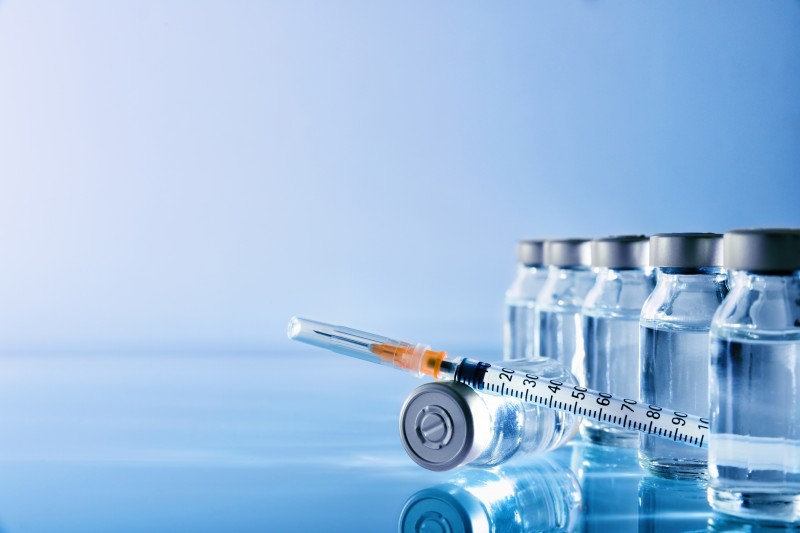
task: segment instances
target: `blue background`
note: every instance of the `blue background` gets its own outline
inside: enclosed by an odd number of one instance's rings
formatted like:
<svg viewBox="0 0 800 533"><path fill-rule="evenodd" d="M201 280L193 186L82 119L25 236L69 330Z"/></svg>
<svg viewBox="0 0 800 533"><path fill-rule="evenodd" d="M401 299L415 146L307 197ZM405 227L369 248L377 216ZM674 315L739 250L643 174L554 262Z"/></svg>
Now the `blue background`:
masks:
<svg viewBox="0 0 800 533"><path fill-rule="evenodd" d="M49 2L5 0L0 7L0 348L7 353L90 351L260 351L272 346L289 347L284 335L288 316L298 314L437 345L500 346L503 292L513 275L515 239L528 236L599 236L613 233L714 230L745 226L800 225L800 2L597 1L473 3L447 2Z"/></svg>
<svg viewBox="0 0 800 533"><path fill-rule="evenodd" d="M417 468L397 442L397 412L416 382L405 375L287 341L286 322L295 313L491 360L499 356L503 293L515 272L514 245L517 238L722 230L745 226L800 226L800 1L730 1L372 2L36 1L0 1L0 531L394 530L408 496L452 477ZM607 456L577 440L550 455L581 480L584 530L637 531L655 521L667 532L703 529L710 515L701 487L650 486L631 451Z"/></svg>

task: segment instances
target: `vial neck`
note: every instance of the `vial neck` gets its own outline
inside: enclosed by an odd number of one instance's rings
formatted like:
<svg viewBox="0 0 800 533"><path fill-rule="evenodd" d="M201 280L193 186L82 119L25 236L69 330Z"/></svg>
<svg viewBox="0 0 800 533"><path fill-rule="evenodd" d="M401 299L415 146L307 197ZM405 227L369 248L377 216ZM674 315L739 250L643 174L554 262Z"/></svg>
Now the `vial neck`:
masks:
<svg viewBox="0 0 800 533"><path fill-rule="evenodd" d="M641 316L641 324L650 327L665 327L707 329L715 312L728 293L725 273L720 269L687 272L683 270L677 271L658 268L656 286L643 306Z"/></svg>
<svg viewBox="0 0 800 533"><path fill-rule="evenodd" d="M597 281L600 283L611 281L615 281L624 284L638 284L647 280L651 276L643 269L638 268L624 269L603 268L598 269L596 276Z"/></svg>
<svg viewBox="0 0 800 533"><path fill-rule="evenodd" d="M520 277L537 276L546 275L548 269L543 265L539 264L535 265L527 265L518 263L517 268L517 276Z"/></svg>
<svg viewBox="0 0 800 533"><path fill-rule="evenodd" d="M542 288L548 275L547 269L540 265L526 266L518 263L517 275L506 293L506 299L510 301L523 300L534 301Z"/></svg>
<svg viewBox="0 0 800 533"><path fill-rule="evenodd" d="M659 267L655 269L657 284L680 284L682 288L690 290L695 289L700 289L705 286L712 287L725 281L726 277L724 270L720 268L665 268Z"/></svg>
<svg viewBox="0 0 800 533"><path fill-rule="evenodd" d="M570 268L550 266L547 279L536 301L543 306L557 306L567 308L580 308L583 304L584 299L595 283L595 272L588 267Z"/></svg>
<svg viewBox="0 0 800 533"><path fill-rule="evenodd" d="M576 280L591 279L595 278L595 272L591 267L581 266L572 266L568 267L551 265L548 270L549 276L567 280L572 279Z"/></svg>
<svg viewBox="0 0 800 533"><path fill-rule="evenodd" d="M730 283L734 290L739 291L780 292L800 285L800 271L788 272L766 272L744 271L731 271L729 275L730 279Z"/></svg>
<svg viewBox="0 0 800 533"><path fill-rule="evenodd" d="M660 274L669 275L682 275L686 276L699 275L713 275L724 274L724 269L717 267L697 267L693 268L675 267L656 267L656 272Z"/></svg>
<svg viewBox="0 0 800 533"><path fill-rule="evenodd" d="M800 341L800 272L794 272L790 274L743 271L733 271L730 278L731 292L723 303L715 318L715 328L723 336L744 337L754 339L784 338Z"/></svg>
<svg viewBox="0 0 800 533"><path fill-rule="evenodd" d="M620 269L600 268L595 284L585 299L584 308L585 312L600 312L605 309L617 313L624 313L630 317L638 319L642 306L654 287L654 281L652 275L643 269Z"/></svg>

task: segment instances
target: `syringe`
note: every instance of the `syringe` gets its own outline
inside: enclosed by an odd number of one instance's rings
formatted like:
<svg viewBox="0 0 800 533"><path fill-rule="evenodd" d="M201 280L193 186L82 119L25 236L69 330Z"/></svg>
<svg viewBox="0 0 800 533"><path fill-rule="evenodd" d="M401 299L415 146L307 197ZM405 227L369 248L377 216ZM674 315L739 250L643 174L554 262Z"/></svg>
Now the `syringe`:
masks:
<svg viewBox="0 0 800 533"><path fill-rule="evenodd" d="M635 400L616 397L610 393L600 392L554 380L542 379L537 376L465 358L448 358L446 351L434 352L428 345L407 343L345 327L294 317L289 321L288 332L289 338L368 361L405 370L419 377L424 374L439 380L449 380L459 382L486 393L516 398L520 400L571 413L624 428L702 448L707 447L708 419L652 405L641 404Z"/></svg>

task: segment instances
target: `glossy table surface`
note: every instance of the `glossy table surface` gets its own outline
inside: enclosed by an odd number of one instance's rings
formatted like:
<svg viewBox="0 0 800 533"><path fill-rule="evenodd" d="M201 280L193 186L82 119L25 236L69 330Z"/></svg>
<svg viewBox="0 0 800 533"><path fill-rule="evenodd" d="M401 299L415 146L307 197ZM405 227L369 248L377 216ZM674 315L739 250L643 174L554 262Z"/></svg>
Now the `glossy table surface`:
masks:
<svg viewBox="0 0 800 533"><path fill-rule="evenodd" d="M398 372L314 350L289 353L177 355L61 355L3 356L0 361L0 531L389 531L404 530L446 531L447 524L479 531L492 526L511 531L507 516L517 517L529 530L640 531L754 530L750 526L725 524L713 519L702 486L660 480L644 475L637 465L635 452L587 445L578 440L544 458L527 457L488 471L470 468L436 474L419 468L404 453L397 434L397 415L407 394L422 382ZM491 500L516 483L527 504L499 500L482 508L481 499ZM412 503L433 494L433 505L421 519ZM487 490L460 490L482 482ZM450 506L453 515L437 510L436 505Z"/></svg>

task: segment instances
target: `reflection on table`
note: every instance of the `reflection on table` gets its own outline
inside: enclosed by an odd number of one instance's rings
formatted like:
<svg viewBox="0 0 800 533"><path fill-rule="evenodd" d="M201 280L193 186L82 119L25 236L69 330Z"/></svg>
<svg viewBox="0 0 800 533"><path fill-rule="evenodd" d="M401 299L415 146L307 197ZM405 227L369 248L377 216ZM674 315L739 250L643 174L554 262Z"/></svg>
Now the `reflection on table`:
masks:
<svg viewBox="0 0 800 533"><path fill-rule="evenodd" d="M581 492L576 478L570 470L545 457L535 457L522 463L517 462L489 469L465 469L444 483L417 492L408 499L401 513L398 526L399 531L418 533L433 531L472 532L509 532L574 531L579 523L581 507Z"/></svg>
<svg viewBox="0 0 800 533"><path fill-rule="evenodd" d="M671 480L648 475L642 478L639 485L639 533L660 533L704 530L707 525L711 511L706 496L706 483L690 480Z"/></svg>
<svg viewBox="0 0 800 533"><path fill-rule="evenodd" d="M572 460L572 468L577 474L582 490L584 509L582 520L583 525L582 530L588 532L597 531L638 532L638 482L644 474L639 465L636 449L607 447L584 443L574 448Z"/></svg>

